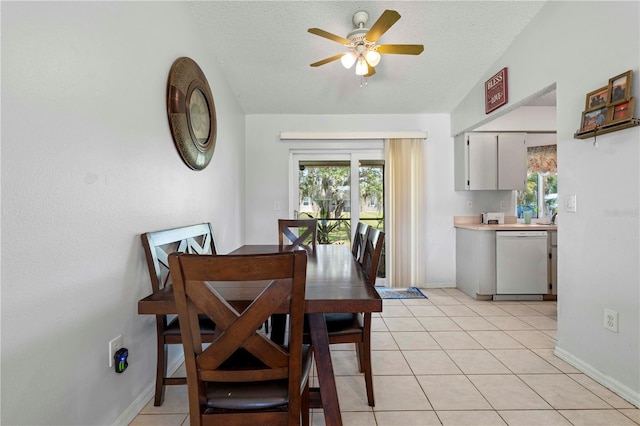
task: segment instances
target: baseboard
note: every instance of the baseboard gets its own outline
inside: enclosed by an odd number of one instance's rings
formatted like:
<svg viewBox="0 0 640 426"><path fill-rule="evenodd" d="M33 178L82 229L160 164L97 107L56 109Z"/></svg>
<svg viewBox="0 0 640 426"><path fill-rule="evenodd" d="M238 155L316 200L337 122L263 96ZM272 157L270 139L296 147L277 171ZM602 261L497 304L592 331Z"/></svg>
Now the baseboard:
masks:
<svg viewBox="0 0 640 426"><path fill-rule="evenodd" d="M634 390L596 369L589 364L576 357L570 353L556 346L554 354L582 372L630 403L640 408L640 393Z"/></svg>
<svg viewBox="0 0 640 426"><path fill-rule="evenodd" d="M132 403L114 422L111 426L125 426L130 424L133 420L140 412L146 405L154 395L155 383L150 383L143 391Z"/></svg>
<svg viewBox="0 0 640 426"><path fill-rule="evenodd" d="M423 288L431 289L440 288L456 288L456 283L454 282L429 282L422 286L418 286L416 287Z"/></svg>
<svg viewBox="0 0 640 426"><path fill-rule="evenodd" d="M154 396L155 390L155 381L151 382L122 414L113 422L112 426L125 426L129 425ZM174 373L184 362L184 355L180 354L168 364L167 369L169 375Z"/></svg>
<svg viewBox="0 0 640 426"><path fill-rule="evenodd" d="M515 301L519 300L530 301L539 301L543 300L542 295L536 295L514 294L497 294L493 296L493 300L498 301Z"/></svg>

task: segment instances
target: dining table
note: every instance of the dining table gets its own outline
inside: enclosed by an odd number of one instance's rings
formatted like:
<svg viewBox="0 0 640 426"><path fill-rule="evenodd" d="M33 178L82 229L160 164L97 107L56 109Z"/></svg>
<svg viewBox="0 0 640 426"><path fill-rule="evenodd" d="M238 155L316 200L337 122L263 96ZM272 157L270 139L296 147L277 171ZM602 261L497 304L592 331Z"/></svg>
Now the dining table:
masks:
<svg viewBox="0 0 640 426"><path fill-rule="evenodd" d="M382 301L376 289L367 283L362 269L346 245L320 244L308 250L305 297L305 312L309 326L309 331L314 353L319 387L311 388L311 408L323 408L326 425L342 425L336 385L331 358L326 324L324 314L329 313L354 312L382 312ZM172 286L168 284L165 288L138 301L138 314L148 315L169 314L177 314ZM217 290L237 309L244 309L264 289L264 284L240 282ZM228 253L233 255L271 253L300 249L293 246L265 245L244 245Z"/></svg>

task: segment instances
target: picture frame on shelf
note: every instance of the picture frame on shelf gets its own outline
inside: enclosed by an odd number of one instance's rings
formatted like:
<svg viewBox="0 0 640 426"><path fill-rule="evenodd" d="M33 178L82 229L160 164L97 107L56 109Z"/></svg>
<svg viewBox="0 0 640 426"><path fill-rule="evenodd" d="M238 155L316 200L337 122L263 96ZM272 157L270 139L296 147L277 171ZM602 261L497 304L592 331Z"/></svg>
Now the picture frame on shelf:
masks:
<svg viewBox="0 0 640 426"><path fill-rule="evenodd" d="M603 87L588 93L586 97L585 111L590 111L606 105L608 101L609 97L609 85Z"/></svg>
<svg viewBox="0 0 640 426"><path fill-rule="evenodd" d="M630 99L632 76L632 69L626 72L611 78L608 85L608 105L616 105L620 103L628 102Z"/></svg>
<svg viewBox="0 0 640 426"><path fill-rule="evenodd" d="M607 124L614 124L628 120L629 120L633 117L635 104L635 98L631 97L629 101L620 103L616 105L609 106L608 111Z"/></svg>
<svg viewBox="0 0 640 426"><path fill-rule="evenodd" d="M594 110L586 111L582 112L581 126L580 131L585 131L592 130L607 123L607 112L609 108L607 106L603 106Z"/></svg>

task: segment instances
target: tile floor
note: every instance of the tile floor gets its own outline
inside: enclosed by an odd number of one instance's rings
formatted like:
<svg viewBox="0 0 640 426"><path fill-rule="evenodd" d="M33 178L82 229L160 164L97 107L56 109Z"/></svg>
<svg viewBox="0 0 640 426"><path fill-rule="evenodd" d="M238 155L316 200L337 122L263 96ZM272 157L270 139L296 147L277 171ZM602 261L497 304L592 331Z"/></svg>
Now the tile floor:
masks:
<svg viewBox="0 0 640 426"><path fill-rule="evenodd" d="M640 424L640 410L553 355L556 326L556 302L511 302L476 301L456 289L426 289L427 299L384 300L384 310L373 319L372 351L376 408L367 406L364 379L358 372L353 345L332 345L332 355L344 425L477 425L594 425L619 426ZM155 408L151 400L130 425L188 425L187 386L169 386L163 406ZM324 425L323 412L313 410L312 425Z"/></svg>

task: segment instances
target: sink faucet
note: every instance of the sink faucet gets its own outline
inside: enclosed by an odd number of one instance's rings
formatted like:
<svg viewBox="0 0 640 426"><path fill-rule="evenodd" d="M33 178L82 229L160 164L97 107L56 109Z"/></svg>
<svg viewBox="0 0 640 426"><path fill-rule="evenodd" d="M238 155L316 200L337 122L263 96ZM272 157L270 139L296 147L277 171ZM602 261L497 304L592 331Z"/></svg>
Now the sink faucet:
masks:
<svg viewBox="0 0 640 426"><path fill-rule="evenodd" d="M556 211L552 216L551 219L551 224L554 225L558 214Z"/></svg>

